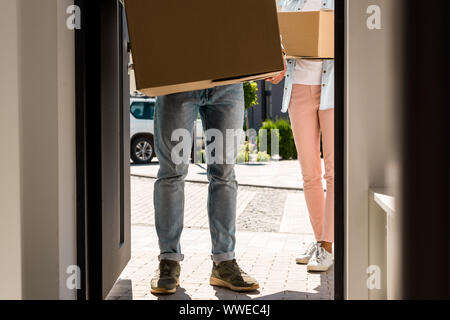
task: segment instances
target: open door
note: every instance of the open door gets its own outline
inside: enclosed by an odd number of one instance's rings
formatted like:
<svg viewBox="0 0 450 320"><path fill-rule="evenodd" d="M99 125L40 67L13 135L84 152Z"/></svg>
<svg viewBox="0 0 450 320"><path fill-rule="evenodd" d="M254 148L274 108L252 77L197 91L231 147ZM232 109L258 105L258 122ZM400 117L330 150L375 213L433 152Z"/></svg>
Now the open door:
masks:
<svg viewBox="0 0 450 320"><path fill-rule="evenodd" d="M104 299L128 262L131 254L130 195L130 172L129 93L128 60L129 54L128 35L124 10L119 0L75 0L75 4L79 7L82 15L81 29L76 31L76 70L77 164L77 189L78 263L81 270L82 286L79 292L79 299ZM336 188L336 238L335 299L344 299L344 204L343 200L344 180L344 138L343 134L344 122L344 0L336 0L336 59L337 63L336 76L337 80L336 97Z"/></svg>
<svg viewBox="0 0 450 320"><path fill-rule="evenodd" d="M78 262L81 270L82 287L79 293L79 299L101 299L105 298L130 259L131 254L130 201L130 167L129 152L130 148L129 117L128 37L125 19L124 9L118 0L79 0L75 3L81 8L81 29L76 31L77 134L77 179L78 215L77 219L78 233Z"/></svg>

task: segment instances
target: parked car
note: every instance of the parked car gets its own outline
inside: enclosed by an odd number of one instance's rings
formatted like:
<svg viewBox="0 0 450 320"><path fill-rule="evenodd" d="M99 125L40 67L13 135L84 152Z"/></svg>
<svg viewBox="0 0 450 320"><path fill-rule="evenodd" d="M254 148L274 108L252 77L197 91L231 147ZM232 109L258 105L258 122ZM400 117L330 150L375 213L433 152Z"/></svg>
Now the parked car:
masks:
<svg viewBox="0 0 450 320"><path fill-rule="evenodd" d="M155 155L154 148L154 114L156 102L156 99L143 96L136 95L131 97L130 102L130 125L131 147L131 158L135 164L149 164Z"/></svg>
<svg viewBox="0 0 450 320"><path fill-rule="evenodd" d="M130 120L131 158L134 164L150 164L155 155L154 146L154 116L156 103L156 99L135 93L130 100ZM203 135L201 120L199 118L196 123L195 130L197 142L201 148L204 142L200 139Z"/></svg>

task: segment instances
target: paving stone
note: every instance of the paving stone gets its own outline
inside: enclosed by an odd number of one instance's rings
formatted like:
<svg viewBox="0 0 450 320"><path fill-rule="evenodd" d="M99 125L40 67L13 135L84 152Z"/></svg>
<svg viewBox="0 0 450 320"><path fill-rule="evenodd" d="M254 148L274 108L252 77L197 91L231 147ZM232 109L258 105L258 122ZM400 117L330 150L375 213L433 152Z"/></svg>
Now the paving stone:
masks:
<svg viewBox="0 0 450 320"><path fill-rule="evenodd" d="M154 223L153 199L152 199L154 179L132 177L132 259L107 298L113 300L187 300L191 299L212 300L314 300L333 299L333 285L334 269L325 274L311 274L306 271L306 266L296 264L295 259L303 243L312 242L314 238L310 230L303 225L305 213L292 214L293 204L286 204L289 198L302 201L303 192L274 189L241 187L239 191L238 203L240 224L238 229L236 255L241 267L259 280L262 289L254 293L244 294L235 293L226 289L209 286L209 278L212 266L210 255L211 243L206 216L206 198L207 186L203 184L186 183L186 215L187 225L182 235L181 241L185 259L181 264L181 287L174 296L155 296L150 293L150 281L158 265L159 248ZM275 198L283 201L260 201L264 197L269 200ZM286 225L291 222L296 228L287 229Z"/></svg>

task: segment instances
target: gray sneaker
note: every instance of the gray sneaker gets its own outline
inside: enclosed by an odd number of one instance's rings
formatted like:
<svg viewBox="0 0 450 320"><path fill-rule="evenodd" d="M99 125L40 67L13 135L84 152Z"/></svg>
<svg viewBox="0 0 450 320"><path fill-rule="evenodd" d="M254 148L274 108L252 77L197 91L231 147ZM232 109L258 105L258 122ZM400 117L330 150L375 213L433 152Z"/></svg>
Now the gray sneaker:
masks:
<svg viewBox="0 0 450 320"><path fill-rule="evenodd" d="M259 285L257 281L253 278L246 274L237 264L236 259L235 260L222 262L217 265L213 262L213 267L212 274L210 280L210 284L213 286L223 287L238 292L243 292L254 291L259 289Z"/></svg>
<svg viewBox="0 0 450 320"><path fill-rule="evenodd" d="M158 270L156 272L155 276L151 281L151 293L156 294L171 294L175 293L180 284L180 263L175 261L167 260L161 260L159 266Z"/></svg>

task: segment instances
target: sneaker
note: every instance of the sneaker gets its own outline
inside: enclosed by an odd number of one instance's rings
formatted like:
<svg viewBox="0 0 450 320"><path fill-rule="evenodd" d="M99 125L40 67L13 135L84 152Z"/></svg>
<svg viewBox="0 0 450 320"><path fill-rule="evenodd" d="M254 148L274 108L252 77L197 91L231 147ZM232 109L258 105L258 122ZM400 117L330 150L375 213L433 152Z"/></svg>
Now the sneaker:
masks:
<svg viewBox="0 0 450 320"><path fill-rule="evenodd" d="M317 245L317 249L307 266L307 271L325 272L328 271L333 264L333 255L320 246L320 245L321 244Z"/></svg>
<svg viewBox="0 0 450 320"><path fill-rule="evenodd" d="M214 262L210 280L210 284L213 286L223 287L238 292L243 292L254 291L259 289L259 285L257 281L253 278L246 274L237 264L236 259L235 260L222 262L217 265Z"/></svg>
<svg viewBox="0 0 450 320"><path fill-rule="evenodd" d="M151 293L156 294L171 294L175 293L180 284L180 263L175 261L167 260L161 260L157 271L155 277L151 281Z"/></svg>
<svg viewBox="0 0 450 320"><path fill-rule="evenodd" d="M300 264L308 264L310 260L313 256L317 249L318 243L316 242L312 242L314 243L311 243L302 250L304 250L296 260L297 263Z"/></svg>

